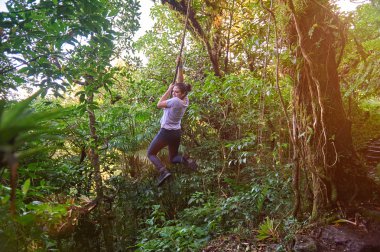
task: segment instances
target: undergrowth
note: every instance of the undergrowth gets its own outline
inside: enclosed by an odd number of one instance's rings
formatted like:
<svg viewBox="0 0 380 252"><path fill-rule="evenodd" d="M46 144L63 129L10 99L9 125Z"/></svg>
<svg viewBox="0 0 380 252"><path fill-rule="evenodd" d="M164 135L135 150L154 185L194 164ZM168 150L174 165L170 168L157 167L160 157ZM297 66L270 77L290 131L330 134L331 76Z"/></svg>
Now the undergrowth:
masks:
<svg viewBox="0 0 380 252"><path fill-rule="evenodd" d="M221 197L215 192L206 192L196 191L190 197L185 208L176 215L174 219L169 219L162 205L151 205L150 215L141 224L138 235L137 242L138 251L199 251L203 247L212 239L223 234L237 234L243 238L254 238L257 232L256 228L259 224L268 219L268 215L273 216L276 220L276 235L270 233L269 236L274 237L279 241L280 233L286 228L290 231L290 222L286 219L291 208L291 193L289 180L284 182L277 172L268 172L267 176L253 179L248 190L238 191L227 197ZM266 224L262 224L262 230Z"/></svg>

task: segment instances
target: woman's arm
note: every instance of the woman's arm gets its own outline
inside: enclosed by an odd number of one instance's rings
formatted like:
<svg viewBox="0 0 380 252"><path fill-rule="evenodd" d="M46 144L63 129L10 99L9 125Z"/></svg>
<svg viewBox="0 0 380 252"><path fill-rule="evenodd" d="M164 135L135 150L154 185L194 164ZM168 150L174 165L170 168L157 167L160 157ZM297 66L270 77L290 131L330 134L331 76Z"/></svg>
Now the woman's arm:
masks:
<svg viewBox="0 0 380 252"><path fill-rule="evenodd" d="M160 108L166 108L167 106L167 101L166 101L170 96L172 92L174 86L173 82L172 84L170 84L167 90L164 94L160 99L158 103L157 102L157 107Z"/></svg>
<svg viewBox="0 0 380 252"><path fill-rule="evenodd" d="M160 99L156 106L159 108L165 108L167 107L167 103L166 101L170 96L172 92L174 85L174 83L172 83L164 94ZM178 65L178 69L176 82L178 83L182 83L184 82L183 69L183 64L181 58L182 57L178 57L176 61Z"/></svg>

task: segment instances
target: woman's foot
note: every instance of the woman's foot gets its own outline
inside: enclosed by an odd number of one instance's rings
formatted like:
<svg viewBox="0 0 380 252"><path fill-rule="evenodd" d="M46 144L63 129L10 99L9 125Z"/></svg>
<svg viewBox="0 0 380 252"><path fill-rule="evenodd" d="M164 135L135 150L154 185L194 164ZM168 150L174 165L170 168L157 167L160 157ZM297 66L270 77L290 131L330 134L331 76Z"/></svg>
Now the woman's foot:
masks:
<svg viewBox="0 0 380 252"><path fill-rule="evenodd" d="M165 180L171 176L171 173L164 168L163 167L160 171L158 179L157 186L161 186Z"/></svg>

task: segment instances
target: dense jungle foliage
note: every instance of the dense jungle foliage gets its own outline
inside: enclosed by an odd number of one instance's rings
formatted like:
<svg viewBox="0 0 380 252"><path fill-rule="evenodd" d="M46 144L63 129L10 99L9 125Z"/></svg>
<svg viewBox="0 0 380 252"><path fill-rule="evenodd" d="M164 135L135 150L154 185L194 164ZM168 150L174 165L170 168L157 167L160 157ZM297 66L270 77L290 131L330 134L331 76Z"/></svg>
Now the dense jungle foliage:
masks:
<svg viewBox="0 0 380 252"><path fill-rule="evenodd" d="M158 0L150 10L155 25L142 36L134 39L134 35L144 23L140 18L142 0L8 0L6 4L7 10L0 13L0 251L202 251L212 240L222 236L236 235L255 244L270 243L274 251L290 251L295 234L311 223L346 219L345 207L364 202L379 202L380 168L367 163L364 154L367 143L379 137L380 119L380 0L365 1L353 12L341 12L333 1L321 0L254 1L246 0L192 0L189 15L189 24L183 53L185 81L194 87L189 95L190 105L182 121L183 134L180 151L198 160L198 170L194 172L181 165L169 164L166 149L159 154L174 176L160 188L156 186L157 172L146 156L147 147L159 129L162 111L155 106L173 78L182 37L188 0Z"/></svg>

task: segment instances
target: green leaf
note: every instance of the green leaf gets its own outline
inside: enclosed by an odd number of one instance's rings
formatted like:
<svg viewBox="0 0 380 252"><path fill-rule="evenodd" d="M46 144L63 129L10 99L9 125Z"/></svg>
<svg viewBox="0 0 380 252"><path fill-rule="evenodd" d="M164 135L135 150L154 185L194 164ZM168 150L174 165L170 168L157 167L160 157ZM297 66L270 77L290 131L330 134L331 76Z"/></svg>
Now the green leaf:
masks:
<svg viewBox="0 0 380 252"><path fill-rule="evenodd" d="M24 183L22 187L22 193L24 197L25 197L30 187L30 179L27 179Z"/></svg>
<svg viewBox="0 0 380 252"><path fill-rule="evenodd" d="M83 103L85 100L85 94L83 93L81 94L80 95L79 99L80 103Z"/></svg>
<svg viewBox="0 0 380 252"><path fill-rule="evenodd" d="M22 78L18 76L14 76L13 78L14 82L15 80L18 84L25 83L25 80Z"/></svg>
<svg viewBox="0 0 380 252"><path fill-rule="evenodd" d="M21 68L19 71L18 69L18 73L27 73L28 72L30 68L28 67L25 67Z"/></svg>
<svg viewBox="0 0 380 252"><path fill-rule="evenodd" d="M11 195L7 195L3 197L0 197L0 201L2 205L7 204L9 202L10 196Z"/></svg>
<svg viewBox="0 0 380 252"><path fill-rule="evenodd" d="M34 222L36 218L36 215L29 213L18 217L18 219L17 219L20 224L26 225L30 224Z"/></svg>
<svg viewBox="0 0 380 252"><path fill-rule="evenodd" d="M17 120L18 117L23 114L28 107L31 103L42 91L42 89L34 94L30 97L18 103L13 107L12 108L5 111L2 115L0 119L0 129L5 128L6 128L12 123Z"/></svg>

